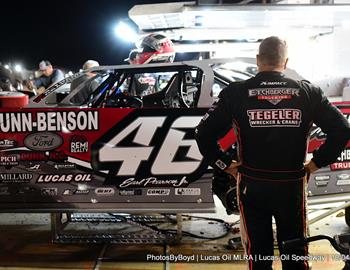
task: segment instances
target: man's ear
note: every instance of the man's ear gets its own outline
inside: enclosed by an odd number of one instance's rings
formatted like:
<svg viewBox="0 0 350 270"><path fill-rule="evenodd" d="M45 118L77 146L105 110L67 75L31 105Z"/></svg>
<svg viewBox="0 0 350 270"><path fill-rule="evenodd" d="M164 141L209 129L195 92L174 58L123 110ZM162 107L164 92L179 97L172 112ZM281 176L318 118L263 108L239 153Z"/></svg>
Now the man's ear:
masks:
<svg viewBox="0 0 350 270"><path fill-rule="evenodd" d="M260 57L258 53L256 56L256 63L258 67L260 63Z"/></svg>
<svg viewBox="0 0 350 270"><path fill-rule="evenodd" d="M287 65L289 58L286 58L284 65L284 69L288 68L287 67Z"/></svg>

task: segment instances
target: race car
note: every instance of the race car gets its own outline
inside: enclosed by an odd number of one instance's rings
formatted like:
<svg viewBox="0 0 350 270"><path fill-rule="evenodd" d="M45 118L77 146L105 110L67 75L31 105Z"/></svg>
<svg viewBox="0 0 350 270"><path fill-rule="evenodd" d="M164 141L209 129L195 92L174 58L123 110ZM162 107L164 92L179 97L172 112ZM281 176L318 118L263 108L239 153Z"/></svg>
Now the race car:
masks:
<svg viewBox="0 0 350 270"><path fill-rule="evenodd" d="M201 156L194 140L194 128L213 101L212 90L214 82L214 68L216 64L203 61L198 63L190 62L184 63L137 65L98 67L88 71L96 74L71 90L71 82L86 74L78 73L52 86L44 93L31 99L29 107L21 109L3 109L0 113L0 198L2 211L70 211L85 209L96 211L104 211L108 210L134 212L154 211L159 212L205 212L215 210L211 190L211 176L206 174L197 181L190 183L201 169ZM225 86L230 82L219 78L216 88Z"/></svg>
<svg viewBox="0 0 350 270"><path fill-rule="evenodd" d="M227 63L242 59L209 60L140 65L128 65L95 67L85 72L75 74L50 87L46 92L31 99L28 107L20 110L6 109L0 110L0 193L1 211L75 211L79 210L140 212L151 211L166 213L183 212L214 212L214 204L211 190L212 174L204 165L194 138L194 129L223 88L235 80L243 80L253 76L248 70L240 71L228 68ZM349 145L337 162L311 176L309 191L310 197L319 197L346 195L350 194ZM314 129L311 133L309 153L319 146L324 138L319 129ZM232 131L220 141L223 148L227 148L236 141ZM71 88L71 82L85 76L86 72L95 73L75 88ZM349 103L338 103L338 107L348 116L350 107Z"/></svg>

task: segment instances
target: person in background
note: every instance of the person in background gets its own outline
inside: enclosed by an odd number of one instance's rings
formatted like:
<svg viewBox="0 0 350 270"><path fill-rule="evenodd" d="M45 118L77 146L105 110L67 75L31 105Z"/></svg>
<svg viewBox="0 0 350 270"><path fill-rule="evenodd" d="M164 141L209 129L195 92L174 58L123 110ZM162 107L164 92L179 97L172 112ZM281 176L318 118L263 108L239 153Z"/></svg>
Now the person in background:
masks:
<svg viewBox="0 0 350 270"><path fill-rule="evenodd" d="M47 60L42 60L39 64L39 69L41 73L40 77L34 80L34 83L33 83L37 90L38 95L39 94L43 93L46 89L55 83L60 81L64 79L64 75L62 71L59 69L54 69L50 62Z"/></svg>
<svg viewBox="0 0 350 270"><path fill-rule="evenodd" d="M15 79L12 72L9 68L6 68L0 64L0 91L16 91L15 86L14 88L15 80Z"/></svg>
<svg viewBox="0 0 350 270"><path fill-rule="evenodd" d="M99 66L99 62L98 62L94 60L88 60L83 64L82 68L83 70L87 70L93 67ZM93 74L94 76L94 73L90 73Z"/></svg>
<svg viewBox="0 0 350 270"><path fill-rule="evenodd" d="M70 91L73 91L81 85L86 83L87 85L82 86L82 88L77 90L77 93L72 97L71 102L79 104L84 102L92 91L95 90L99 83L95 80L91 80L90 79L94 77L97 75L93 72L85 72L90 68L99 66L98 62L94 60L87 60L83 65L82 67L84 74L81 76L73 80L70 87ZM89 82L91 83L87 83L89 80L91 81Z"/></svg>
<svg viewBox="0 0 350 270"><path fill-rule="evenodd" d="M208 112L196 128L195 135L199 149L206 163L236 177L238 182L238 199L240 214L242 244L249 259L247 263L250 270L272 270L274 251L274 244L272 224L273 216L276 222L277 238L280 255L283 255L282 266L283 270L309 270L307 258L308 248L306 244L298 247L283 247L283 241L306 237L306 208L305 187L311 173L334 162L347 144L350 137L350 128L349 123L342 113L327 100L322 90L309 82L290 79L283 74L288 62L288 53L286 41L274 36L265 39L261 42L257 57L258 75L245 81L232 83L220 92L219 99ZM308 137L313 122L327 135L325 142L314 152L311 160L305 162ZM238 140L238 157L236 161L232 161L232 155L221 150L217 142L231 127L235 128ZM295 256L302 259L296 261Z"/></svg>
<svg viewBox="0 0 350 270"><path fill-rule="evenodd" d="M123 60L125 61L132 65L133 64L138 64L137 58L140 52L138 49L132 49L129 54L129 57Z"/></svg>
<svg viewBox="0 0 350 270"><path fill-rule="evenodd" d="M92 72L85 72L83 75L72 81L71 86L71 90L75 89L77 86L89 79L95 76L96 74ZM85 71L93 67L95 67L99 66L99 63L97 61L93 60L88 60L83 64L82 69L84 71Z"/></svg>

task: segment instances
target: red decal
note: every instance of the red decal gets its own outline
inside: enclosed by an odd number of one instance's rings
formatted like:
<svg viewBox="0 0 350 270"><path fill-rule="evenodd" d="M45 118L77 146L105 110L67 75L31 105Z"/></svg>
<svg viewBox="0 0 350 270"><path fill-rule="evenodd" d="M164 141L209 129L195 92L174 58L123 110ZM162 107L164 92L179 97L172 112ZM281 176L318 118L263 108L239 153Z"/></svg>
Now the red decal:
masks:
<svg viewBox="0 0 350 270"><path fill-rule="evenodd" d="M350 169L350 162L342 162L338 163L334 163L330 165L332 171L337 170L341 170Z"/></svg>

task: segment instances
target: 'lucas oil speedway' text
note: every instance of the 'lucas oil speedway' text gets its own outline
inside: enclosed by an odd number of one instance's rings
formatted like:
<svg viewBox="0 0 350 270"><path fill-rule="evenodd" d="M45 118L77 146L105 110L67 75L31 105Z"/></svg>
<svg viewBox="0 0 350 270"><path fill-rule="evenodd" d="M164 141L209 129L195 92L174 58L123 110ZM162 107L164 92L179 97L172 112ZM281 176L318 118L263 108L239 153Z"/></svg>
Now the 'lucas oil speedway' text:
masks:
<svg viewBox="0 0 350 270"><path fill-rule="evenodd" d="M73 131L78 130L82 131L87 130L99 130L98 121L98 111L63 111L55 112L51 111L49 112L24 112L18 113L12 112L0 113L0 132L21 132L44 131Z"/></svg>

